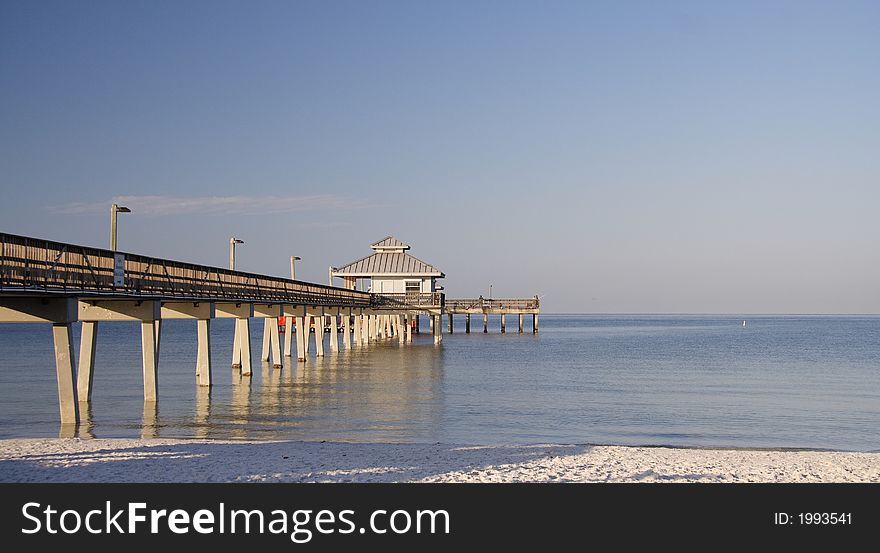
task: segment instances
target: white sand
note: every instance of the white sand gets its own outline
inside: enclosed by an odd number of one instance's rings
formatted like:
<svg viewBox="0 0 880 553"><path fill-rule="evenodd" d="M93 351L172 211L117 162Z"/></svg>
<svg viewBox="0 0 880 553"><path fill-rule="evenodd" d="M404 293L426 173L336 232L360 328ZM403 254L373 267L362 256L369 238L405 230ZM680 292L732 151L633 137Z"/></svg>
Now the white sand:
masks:
<svg viewBox="0 0 880 553"><path fill-rule="evenodd" d="M483 482L880 482L880 453L756 450L686 449L647 447L557 445L464 447L451 445L279 442L149 439L0 439L0 482Z"/></svg>

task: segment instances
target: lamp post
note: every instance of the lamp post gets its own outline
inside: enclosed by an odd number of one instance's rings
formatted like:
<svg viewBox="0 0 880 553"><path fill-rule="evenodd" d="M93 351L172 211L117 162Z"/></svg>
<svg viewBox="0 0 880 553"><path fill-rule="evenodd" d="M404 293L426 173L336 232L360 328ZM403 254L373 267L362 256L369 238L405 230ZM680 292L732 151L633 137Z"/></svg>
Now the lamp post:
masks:
<svg viewBox="0 0 880 553"><path fill-rule="evenodd" d="M244 241L233 237L230 239L230 243L229 264L230 270L235 270L235 248L236 244L244 244Z"/></svg>
<svg viewBox="0 0 880 553"><path fill-rule="evenodd" d="M117 213L130 213L131 211L128 207L120 206L114 203L111 207L111 219L110 242L110 248L113 252L117 250Z"/></svg>
<svg viewBox="0 0 880 553"><path fill-rule="evenodd" d="M491 301L492 297L492 292L493 284L490 283L489 288L489 298Z"/></svg>
<svg viewBox="0 0 880 553"><path fill-rule="evenodd" d="M296 281L295 265L295 261L301 260L301 257L297 256L292 256L290 257L291 279Z"/></svg>

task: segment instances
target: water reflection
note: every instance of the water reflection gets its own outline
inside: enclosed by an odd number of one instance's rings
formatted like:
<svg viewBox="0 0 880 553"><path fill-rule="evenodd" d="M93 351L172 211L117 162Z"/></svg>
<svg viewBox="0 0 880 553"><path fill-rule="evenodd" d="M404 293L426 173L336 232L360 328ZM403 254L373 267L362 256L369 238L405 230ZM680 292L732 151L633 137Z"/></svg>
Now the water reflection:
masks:
<svg viewBox="0 0 880 553"><path fill-rule="evenodd" d="M143 408L141 439L159 438L159 416L158 401L144 401Z"/></svg>
<svg viewBox="0 0 880 553"><path fill-rule="evenodd" d="M163 417L163 437L172 434L208 438L398 441L423 438L429 440L427 434L441 414L442 348L409 345L401 351L397 340L365 347L346 349L301 363L286 357L283 369L274 368L270 363L263 363L252 377L244 377L234 370L230 387L218 385L212 389L196 386L193 408L186 423ZM144 417L145 432L150 422Z"/></svg>
<svg viewBox="0 0 880 553"><path fill-rule="evenodd" d="M208 438L210 433L211 405L211 387L205 386L196 386L195 406L194 427L194 431L195 437L202 438Z"/></svg>

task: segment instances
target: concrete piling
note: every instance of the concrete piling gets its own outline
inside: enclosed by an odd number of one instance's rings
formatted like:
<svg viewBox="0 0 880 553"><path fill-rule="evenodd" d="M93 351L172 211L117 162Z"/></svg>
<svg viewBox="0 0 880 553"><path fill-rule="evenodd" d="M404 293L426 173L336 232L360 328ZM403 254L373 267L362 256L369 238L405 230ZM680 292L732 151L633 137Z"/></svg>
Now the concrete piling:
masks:
<svg viewBox="0 0 880 553"><path fill-rule="evenodd" d="M212 376L210 352L210 319L199 319L197 322L197 336L198 342L196 367L197 381L198 385L209 387L212 385Z"/></svg>
<svg viewBox="0 0 880 553"><path fill-rule="evenodd" d="M76 375L74 367L74 352L72 338L71 323L53 323L53 336L56 364L56 377L61 419L61 424L75 424L79 422L79 407L78 403Z"/></svg>
<svg viewBox="0 0 880 553"><path fill-rule="evenodd" d="M98 321L86 321L82 323L80 351L77 375L77 385L78 401L83 402L89 402L91 397L96 346L97 331Z"/></svg>

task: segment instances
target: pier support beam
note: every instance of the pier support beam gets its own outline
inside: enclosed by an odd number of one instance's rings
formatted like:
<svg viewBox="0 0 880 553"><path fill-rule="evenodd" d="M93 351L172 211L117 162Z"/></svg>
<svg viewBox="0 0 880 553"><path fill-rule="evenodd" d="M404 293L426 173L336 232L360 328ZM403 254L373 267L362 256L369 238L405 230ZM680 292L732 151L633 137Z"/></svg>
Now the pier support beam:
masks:
<svg viewBox="0 0 880 553"><path fill-rule="evenodd" d="M235 346L237 354L237 364L234 356L233 367L237 367L241 369L241 376L251 376L252 372L251 353L249 326L249 318L236 319L238 340Z"/></svg>
<svg viewBox="0 0 880 553"><path fill-rule="evenodd" d="M354 317L353 330L353 334L352 339L353 345L360 345L362 338L362 315L359 309L357 312L353 313Z"/></svg>
<svg viewBox="0 0 880 553"><path fill-rule="evenodd" d="M314 308L309 311L309 316L314 317L315 352L317 357L324 357L324 325L325 321L323 308ZM306 336L306 341L308 344L308 336Z"/></svg>
<svg viewBox="0 0 880 553"><path fill-rule="evenodd" d="M448 333L451 334L453 333L453 314L449 312L448 317Z"/></svg>
<svg viewBox="0 0 880 553"><path fill-rule="evenodd" d="M144 400L147 402L153 402L157 401L158 387L157 339L156 334L156 327L153 321L141 321L142 347L143 369Z"/></svg>
<svg viewBox="0 0 880 553"><path fill-rule="evenodd" d="M288 315L285 310L285 329L284 352L284 357L292 357L293 328L294 316Z"/></svg>
<svg viewBox="0 0 880 553"><path fill-rule="evenodd" d="M306 361L306 346L308 339L307 328L309 317L299 316L296 319L297 356L297 361Z"/></svg>
<svg viewBox="0 0 880 553"><path fill-rule="evenodd" d="M144 395L145 401L155 401L157 397L158 376L159 334L161 326L155 323L161 319L161 302L151 300L147 301L135 300L101 300L81 300L78 305L78 318L85 322L110 321L137 321L141 322Z"/></svg>
<svg viewBox="0 0 880 553"><path fill-rule="evenodd" d="M339 352L338 335L338 323L339 319L338 314L338 309L334 308L330 316L330 351L334 353Z"/></svg>
<svg viewBox="0 0 880 553"><path fill-rule="evenodd" d="M519 334L523 334L523 314L519 312L518 316L518 320Z"/></svg>
<svg viewBox="0 0 880 553"><path fill-rule="evenodd" d="M374 314L370 314L368 317L368 341L375 341L378 337L378 316Z"/></svg>
<svg viewBox="0 0 880 553"><path fill-rule="evenodd" d="M282 368L282 364L280 340L280 333L278 327L278 319L282 314L282 306L278 304L253 304L254 317L264 319L262 344L261 361L268 362L271 358L274 368Z"/></svg>
<svg viewBox="0 0 880 553"><path fill-rule="evenodd" d="M342 342L345 349L351 349L351 314L350 309L347 308L342 310L343 333Z"/></svg>
<svg viewBox="0 0 880 553"><path fill-rule="evenodd" d="M537 334L538 332L538 314L534 313L532 317L533 327L533 334Z"/></svg>
<svg viewBox="0 0 880 553"><path fill-rule="evenodd" d="M72 338L72 323L76 321L78 316L78 304L75 299L65 298L0 298L0 323L52 323L52 327L60 416L62 425L68 426L80 422L80 414L77 389L77 378Z"/></svg>
<svg viewBox="0 0 880 553"><path fill-rule="evenodd" d="M211 387L212 383L212 375L210 349L210 319L199 319L197 322L198 345L196 366L197 382L199 386Z"/></svg>
<svg viewBox="0 0 880 553"><path fill-rule="evenodd" d="M216 312L214 304L210 302L162 302L160 313L162 319L184 319L196 321L197 339L196 377L198 386L211 386L212 382L210 355L210 320L216 316Z"/></svg>
<svg viewBox="0 0 880 553"><path fill-rule="evenodd" d="M261 357L261 361L267 362L273 360L273 368L282 368L280 341L280 332L277 317L265 317L264 322Z"/></svg>
<svg viewBox="0 0 880 553"><path fill-rule="evenodd" d="M53 323L53 336L56 364L56 374L61 424L74 424L79 423L80 419L77 391L77 385L74 364L74 353L72 339L71 322Z"/></svg>
<svg viewBox="0 0 880 553"><path fill-rule="evenodd" d="M395 325L397 329L397 336L400 344L402 345L406 342L405 319L405 315L401 314L394 315L395 321Z"/></svg>
<svg viewBox="0 0 880 553"><path fill-rule="evenodd" d="M471 333L470 332L471 320L471 314L467 312L466 317L466 325L465 329L467 334Z"/></svg>
<svg viewBox="0 0 880 553"><path fill-rule="evenodd" d="M241 376L250 376L252 372L249 330L249 319L254 313L254 308L252 304L238 303L215 303L215 317L220 318L234 318L234 335L232 361L232 367L242 369ZM241 335L244 330L246 336Z"/></svg>
<svg viewBox="0 0 880 553"><path fill-rule="evenodd" d="M488 331L488 314L484 312L483 319L483 333L487 333Z"/></svg>
<svg viewBox="0 0 880 553"><path fill-rule="evenodd" d="M434 341L435 345L441 343L442 339L442 315L433 315L432 313L431 317L433 332Z"/></svg>
<svg viewBox="0 0 880 553"><path fill-rule="evenodd" d="M82 323L81 334L80 353L78 362L77 381L78 402L89 402L91 398L96 347L97 330L98 322L94 321L87 321Z"/></svg>
<svg viewBox="0 0 880 553"><path fill-rule="evenodd" d="M415 333L418 334L420 333L420 317L417 313L415 316Z"/></svg>
<svg viewBox="0 0 880 553"><path fill-rule="evenodd" d="M501 334L506 333L506 316L503 312L501 315Z"/></svg>

